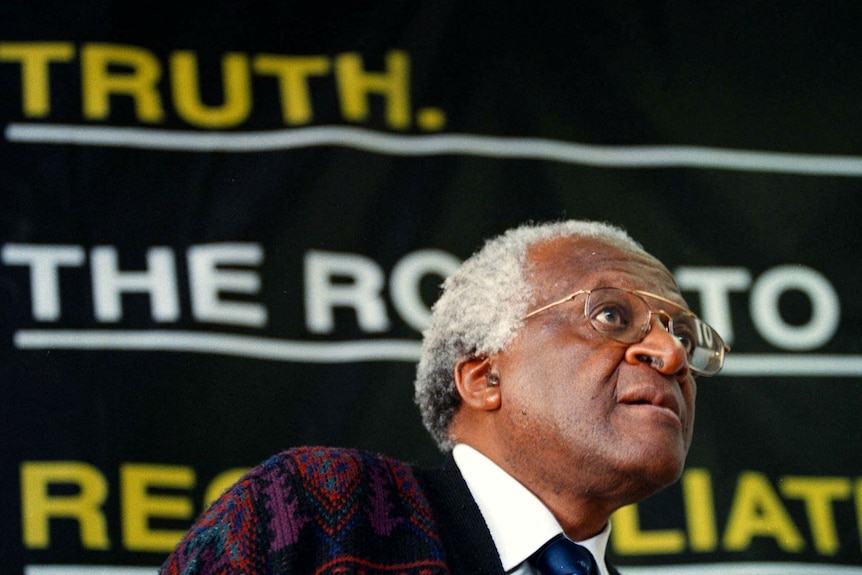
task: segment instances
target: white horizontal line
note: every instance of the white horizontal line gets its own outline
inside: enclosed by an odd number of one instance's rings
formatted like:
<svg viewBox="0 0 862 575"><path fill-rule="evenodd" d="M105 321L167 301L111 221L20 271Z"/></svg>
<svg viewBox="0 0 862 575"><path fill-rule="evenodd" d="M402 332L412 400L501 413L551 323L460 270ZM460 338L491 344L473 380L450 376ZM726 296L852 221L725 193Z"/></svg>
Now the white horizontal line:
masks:
<svg viewBox="0 0 862 575"><path fill-rule="evenodd" d="M644 567L623 567L624 573L628 575L862 575L862 567L816 564L773 562L741 563L704 563L700 564ZM57 565L29 565L24 568L24 575L156 575L158 568L110 566Z"/></svg>
<svg viewBox="0 0 862 575"><path fill-rule="evenodd" d="M14 340L16 347L23 349L166 351L216 354L286 362L337 363L367 361L395 361L416 362L419 358L421 345L418 341L404 340L376 340L337 342L294 341L254 336L161 330L144 331L78 330L21 330L15 333Z"/></svg>
<svg viewBox="0 0 862 575"><path fill-rule="evenodd" d="M756 376L835 377L853 377L862 376L862 356L854 355L822 354L818 355L793 353L781 354L746 354L732 353L727 356L721 375L740 376Z"/></svg>
<svg viewBox="0 0 862 575"><path fill-rule="evenodd" d="M14 336L14 345L20 349L115 350L140 351L158 351L204 353L288 362L313 363L337 363L367 361L392 361L415 362L419 360L421 349L420 341L390 339L329 342L325 341L297 341L255 336L186 331L158 330L18 330ZM793 377L862 377L862 356L845 355L781 354L735 354L728 356L722 375L768 377L772 376Z"/></svg>
<svg viewBox="0 0 862 575"><path fill-rule="evenodd" d="M397 156L466 155L501 158L546 160L564 163L620 168L656 168L683 167L798 174L803 175L862 176L862 157L739 150L691 146L605 146L538 138L501 137L466 134L411 135L384 133L351 126L323 126L256 132L201 132L120 127L13 123L6 127L6 138L12 142L102 146L197 152L262 152L321 146L338 146Z"/></svg>

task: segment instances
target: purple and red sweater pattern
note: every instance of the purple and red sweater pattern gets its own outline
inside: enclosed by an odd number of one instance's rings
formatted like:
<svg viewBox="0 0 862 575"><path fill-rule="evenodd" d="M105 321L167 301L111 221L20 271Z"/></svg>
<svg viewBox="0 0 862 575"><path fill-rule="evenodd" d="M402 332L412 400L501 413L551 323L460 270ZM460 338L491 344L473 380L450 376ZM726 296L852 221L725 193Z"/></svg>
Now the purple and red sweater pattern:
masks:
<svg viewBox="0 0 862 575"><path fill-rule="evenodd" d="M296 448L276 455L245 475L200 517L161 568L161 575L269 574L396 575L441 575L448 572L441 539L428 502L410 466L398 461L353 450L326 448Z"/></svg>

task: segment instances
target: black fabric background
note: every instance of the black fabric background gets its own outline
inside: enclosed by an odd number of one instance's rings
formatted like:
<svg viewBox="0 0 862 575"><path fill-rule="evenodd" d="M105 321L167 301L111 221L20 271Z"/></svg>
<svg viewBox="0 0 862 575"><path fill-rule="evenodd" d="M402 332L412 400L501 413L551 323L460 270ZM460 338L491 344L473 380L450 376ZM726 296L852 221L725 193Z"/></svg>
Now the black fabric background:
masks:
<svg viewBox="0 0 862 575"><path fill-rule="evenodd" d="M621 225L673 270L681 266L745 268L754 279L780 265L807 266L828 279L840 298L840 326L830 341L808 353L861 362L860 169L854 174L809 174L748 167L613 166L453 152L407 156L336 144L256 152L192 151L13 141L8 134L0 143L0 244L80 246L88 255L84 265L60 269L62 316L57 322L38 322L31 313L32 290L26 266L0 264L0 430L3 562L9 574L33 564L157 565L163 555L123 548L117 470L126 462L191 466L199 479L190 497L198 506L208 480L226 469L253 465L283 447L305 444L351 445L434 466L440 459L412 404L413 363L406 361L302 362L168 351L21 349L13 339L20 330L165 330L244 334L293 341L420 340L418 331L401 319L384 289L391 326L382 333L365 333L350 310L338 311L333 334L310 334L304 309L303 258L311 249L358 254L371 258L388 277L398 260L416 250L437 249L465 259L487 237L523 221L570 217L609 220ZM384 119L385 101L373 98L367 120L349 120L340 112L333 75L310 82L314 118L299 126L284 123L273 78L254 78L252 109L245 121L220 133L295 130L316 126L353 126L368 134L418 136L449 134L511 138L512 147L528 138L611 147L683 146L734 151L777 152L860 163L862 156L860 9L855 3L792 5L643 2L400 2L300 3L158 2L138 7L90 1L0 5L0 42L66 42L77 49L73 61L50 65L51 113L39 118L25 117L21 93L21 66L0 60L0 123L126 127L203 134L208 130L185 122L171 105L168 55L186 49L198 55L205 100L220 102L221 58L225 53L335 56L356 51L368 70L381 70L386 52L399 49L409 55L411 108L436 107L446 112L446 125L437 132L394 128ZM860 565L861 487L859 368L849 375L723 375L699 385L697 432L688 465L711 473L721 540L741 472L762 472L777 491L786 476L841 477L852 485L851 494L831 502L840 546L826 554L813 545L806 508L799 499L783 501L807 545L791 553L764 535L739 552L719 542L714 550L642 555L615 553L619 566L730 561L780 561ZM74 521L52 522L49 549L28 549L22 540L20 468L24 461L85 461L102 472L111 488L105 507L111 544L105 551L82 549ZM191 316L185 253L191 245L245 241L262 246L261 292L247 299L265 305L270 320L261 328L201 324ZM101 42L144 48L163 65L164 120L153 125L140 121L127 97L112 98L109 117L93 121L82 114L81 46ZM125 296L121 321L109 325L94 319L89 263L91 247L114 245L126 270L144 269L146 249L165 245L175 252L181 313L177 322L154 323L146 297ZM747 291L731 295L735 354L793 354L764 340L752 322ZM641 508L641 529L686 529L676 486ZM806 322L807 299L790 292L781 302L789 321ZM425 303L433 302L438 277L422 283ZM700 310L697 293L686 292L693 309Z"/></svg>

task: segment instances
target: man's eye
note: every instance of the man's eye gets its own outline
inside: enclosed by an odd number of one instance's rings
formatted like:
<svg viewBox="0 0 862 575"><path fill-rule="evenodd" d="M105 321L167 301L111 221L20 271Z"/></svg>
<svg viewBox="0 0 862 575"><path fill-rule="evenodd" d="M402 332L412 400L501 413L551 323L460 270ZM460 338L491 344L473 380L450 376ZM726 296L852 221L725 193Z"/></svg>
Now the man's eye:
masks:
<svg viewBox="0 0 862 575"><path fill-rule="evenodd" d="M592 317L594 321L609 328L623 328L629 325L629 317L624 308L617 306L607 305L594 312Z"/></svg>
<svg viewBox="0 0 862 575"><path fill-rule="evenodd" d="M696 335L692 327L686 323L675 320L673 328L673 334L682 344L687 353L691 354L696 346L697 340Z"/></svg>

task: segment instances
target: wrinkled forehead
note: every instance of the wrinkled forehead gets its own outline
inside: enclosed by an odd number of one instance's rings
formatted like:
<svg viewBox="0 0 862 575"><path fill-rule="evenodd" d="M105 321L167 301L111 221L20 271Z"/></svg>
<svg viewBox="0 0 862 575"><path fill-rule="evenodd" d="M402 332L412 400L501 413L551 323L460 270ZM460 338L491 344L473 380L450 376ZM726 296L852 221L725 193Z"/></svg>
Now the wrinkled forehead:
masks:
<svg viewBox="0 0 862 575"><path fill-rule="evenodd" d="M659 260L642 250L618 240L579 237L555 239L532 246L528 253L528 268L527 278L533 289L533 302L539 304L557 299L578 290L605 287L617 287L647 291L666 298L687 308L672 274Z"/></svg>

